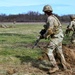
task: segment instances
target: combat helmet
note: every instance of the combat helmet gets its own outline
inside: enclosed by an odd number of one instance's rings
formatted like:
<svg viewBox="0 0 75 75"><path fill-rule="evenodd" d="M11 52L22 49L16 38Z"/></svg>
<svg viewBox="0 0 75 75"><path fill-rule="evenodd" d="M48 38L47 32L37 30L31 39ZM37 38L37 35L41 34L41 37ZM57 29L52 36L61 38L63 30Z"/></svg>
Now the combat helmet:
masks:
<svg viewBox="0 0 75 75"><path fill-rule="evenodd" d="M48 11L53 11L52 7L49 5L45 5L43 8L43 12Z"/></svg>
<svg viewBox="0 0 75 75"><path fill-rule="evenodd" d="M74 19L75 19L75 15L71 15L71 18Z"/></svg>

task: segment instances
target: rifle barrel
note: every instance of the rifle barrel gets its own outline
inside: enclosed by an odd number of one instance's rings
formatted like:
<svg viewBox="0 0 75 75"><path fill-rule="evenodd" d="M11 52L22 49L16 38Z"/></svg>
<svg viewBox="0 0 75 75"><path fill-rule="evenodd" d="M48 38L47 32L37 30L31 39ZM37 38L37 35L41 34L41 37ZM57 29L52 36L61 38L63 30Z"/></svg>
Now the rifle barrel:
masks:
<svg viewBox="0 0 75 75"><path fill-rule="evenodd" d="M37 47L37 45L40 40L40 38L36 40L32 48L33 49L36 45Z"/></svg>

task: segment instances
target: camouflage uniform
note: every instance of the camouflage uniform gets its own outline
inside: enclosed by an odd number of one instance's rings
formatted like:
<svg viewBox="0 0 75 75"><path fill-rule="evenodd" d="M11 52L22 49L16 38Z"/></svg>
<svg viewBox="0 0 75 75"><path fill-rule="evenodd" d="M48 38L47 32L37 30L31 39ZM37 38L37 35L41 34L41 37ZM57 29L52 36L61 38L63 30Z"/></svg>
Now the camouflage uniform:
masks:
<svg viewBox="0 0 75 75"><path fill-rule="evenodd" d="M53 64L51 65L57 69L53 71L59 70L58 69L58 67L55 59L53 53L54 50L56 50L56 52L60 54L62 64L65 69L66 69L65 63L66 63L62 50L62 45L63 37L64 37L61 25L60 21L58 20L56 16L52 15L51 15L49 16L48 16L46 24L47 30L44 36L48 36L47 35L49 29L53 29L54 34L53 34L47 47L47 54L49 58L50 62L50 63ZM51 7L51 9L52 9L52 8Z"/></svg>
<svg viewBox="0 0 75 75"><path fill-rule="evenodd" d="M54 28L55 33L51 38L49 45L47 47L48 53L47 53L51 63L52 63L53 66L57 67L57 66L53 53L54 50L56 50L56 52L60 54L61 60L63 65L65 66L64 63L65 63L65 59L62 51L62 42L64 35L63 37L63 33L60 22L59 21L54 15L52 15L48 17L47 24L46 25L50 28Z"/></svg>
<svg viewBox="0 0 75 75"><path fill-rule="evenodd" d="M68 28L73 30L72 38L71 36L71 41L74 45L75 43L75 15L73 15L71 16L72 20L69 26L70 27Z"/></svg>

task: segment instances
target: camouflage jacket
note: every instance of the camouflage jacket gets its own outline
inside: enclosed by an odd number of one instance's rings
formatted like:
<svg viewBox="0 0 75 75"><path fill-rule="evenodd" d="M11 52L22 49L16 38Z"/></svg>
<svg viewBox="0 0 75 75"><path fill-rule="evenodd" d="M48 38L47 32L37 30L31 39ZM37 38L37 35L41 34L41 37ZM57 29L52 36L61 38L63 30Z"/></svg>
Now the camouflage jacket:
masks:
<svg viewBox="0 0 75 75"><path fill-rule="evenodd" d="M53 15L50 15L47 19L46 26L47 30L51 28L52 28L55 34L54 33L54 37L58 37L58 34L62 36L63 38L63 33L61 24L57 17ZM47 32L46 31L46 33L47 33Z"/></svg>
<svg viewBox="0 0 75 75"><path fill-rule="evenodd" d="M75 33L75 19L72 21L71 22L68 28L73 30Z"/></svg>

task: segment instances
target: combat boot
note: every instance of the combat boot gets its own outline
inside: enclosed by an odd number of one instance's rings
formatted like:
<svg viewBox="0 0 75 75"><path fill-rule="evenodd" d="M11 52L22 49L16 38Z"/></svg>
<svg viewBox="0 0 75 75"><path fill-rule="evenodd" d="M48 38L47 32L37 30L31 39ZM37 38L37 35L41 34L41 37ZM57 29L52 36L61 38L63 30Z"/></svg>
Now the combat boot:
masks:
<svg viewBox="0 0 75 75"><path fill-rule="evenodd" d="M53 67L55 68L50 68L48 72L48 74L54 73L60 69L57 67Z"/></svg>
<svg viewBox="0 0 75 75"><path fill-rule="evenodd" d="M51 68L45 65L41 64L39 66L40 69L47 71Z"/></svg>

